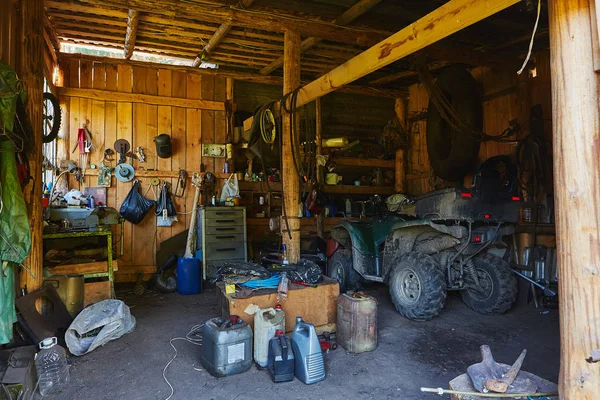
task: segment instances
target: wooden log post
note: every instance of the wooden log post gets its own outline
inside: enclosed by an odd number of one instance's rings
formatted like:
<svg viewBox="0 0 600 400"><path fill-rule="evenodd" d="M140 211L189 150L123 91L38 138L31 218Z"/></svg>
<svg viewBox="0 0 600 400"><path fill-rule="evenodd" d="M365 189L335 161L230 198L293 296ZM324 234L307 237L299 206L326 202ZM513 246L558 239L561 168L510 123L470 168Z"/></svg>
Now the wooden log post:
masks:
<svg viewBox="0 0 600 400"><path fill-rule="evenodd" d="M598 107L600 100L600 77L594 72L593 53L599 51L598 44L593 42L590 3L594 0L551 0L549 4L549 25L551 56L552 107L556 216L556 227L558 250L561 348L561 363L559 384L560 398L584 400L600 399L600 363L588 362L592 351L600 348L600 218L598 206L600 199L600 149L598 145L600 118Z"/></svg>
<svg viewBox="0 0 600 400"><path fill-rule="evenodd" d="M129 10L128 15L126 34L124 48L124 55L127 60L132 57L135 46L139 21L139 12L135 10Z"/></svg>
<svg viewBox="0 0 600 400"><path fill-rule="evenodd" d="M31 234L31 251L24 264L30 272L23 270L21 274L21 287L27 287L29 292L40 287L42 279L43 255L42 236L43 222L41 198L42 194L41 171L42 155L43 86L44 72L44 13L43 0L29 0L21 2L21 41L20 63L17 70L27 93L27 111L30 118L33 130L33 148L29 154L29 166L32 179L23 191L27 205Z"/></svg>
<svg viewBox="0 0 600 400"><path fill-rule="evenodd" d="M406 193L406 174L405 149L399 149L396 151L395 162L395 189L397 193ZM405 98L397 98L395 102L395 113L402 127L406 130L406 118L407 104Z"/></svg>
<svg viewBox="0 0 600 400"><path fill-rule="evenodd" d="M322 154L322 109L321 98L317 98L315 104L315 131L316 151L316 155L319 156ZM317 234L319 237L324 239L324 210L316 215L317 230ZM317 161L316 168L316 179L319 186L323 183L323 167L319 166Z"/></svg>
<svg viewBox="0 0 600 400"><path fill-rule="evenodd" d="M299 179L294 166L292 150L292 143L290 142L291 114L284 114L282 124L282 165L284 204L286 211L289 228L289 232L285 220L281 222L281 230L283 242L287 248L289 262L294 263L298 262L300 255L300 222L298 218L299 206ZM284 35L284 72L283 91L284 95L295 90L300 84L300 33L293 31L286 31Z"/></svg>

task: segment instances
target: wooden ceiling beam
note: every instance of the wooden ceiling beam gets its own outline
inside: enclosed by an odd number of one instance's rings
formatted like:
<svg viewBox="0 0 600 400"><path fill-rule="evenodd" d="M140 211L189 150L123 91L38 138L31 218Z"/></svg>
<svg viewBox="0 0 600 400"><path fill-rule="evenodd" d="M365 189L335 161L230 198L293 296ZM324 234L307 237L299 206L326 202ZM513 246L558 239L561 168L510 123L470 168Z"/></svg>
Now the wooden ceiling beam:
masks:
<svg viewBox="0 0 600 400"><path fill-rule="evenodd" d="M198 55L193 62L192 67L199 67L205 57L208 57L214 49L214 48L218 46L227 34L234 24L230 23L230 22L222 23L206 45ZM241 0L240 5L243 9L251 6L254 0Z"/></svg>
<svg viewBox="0 0 600 400"><path fill-rule="evenodd" d="M416 76L417 72L413 70L407 70L399 72L393 74L376 79L369 82L369 85L378 86L384 85L400 79ZM427 64L427 68L431 71L447 66L451 64L451 62L443 61L439 61Z"/></svg>
<svg viewBox="0 0 600 400"><path fill-rule="evenodd" d="M519 2L521 0L451 0L440 7L381 42L372 47L340 66L303 87L298 96L298 106L305 104L336 90L381 68L418 51Z"/></svg>
<svg viewBox="0 0 600 400"><path fill-rule="evenodd" d="M188 66L154 63L116 58L102 57L71 53L61 53L59 55L59 60L63 69L68 61L72 59L78 59L97 63L116 64L123 64L138 67L174 70L189 73L202 75L217 76L232 78L236 80L250 82L272 85L282 85L283 78L275 76L266 76L255 73L217 69L209 69L195 68ZM379 97L390 97L394 98L408 95L406 90L394 90L388 89L382 90L375 88L354 85L342 88L338 91L345 93L358 94Z"/></svg>
<svg viewBox="0 0 600 400"><path fill-rule="evenodd" d="M127 23L127 27L124 46L124 54L126 59L130 59L133 54L137 33L139 21L139 12L135 10L129 10L128 14Z"/></svg>
<svg viewBox="0 0 600 400"><path fill-rule="evenodd" d="M314 18L300 17L294 14L289 13L274 9L261 7L254 10L245 10L236 6L224 7L216 7L194 2L184 2L176 0L81 0L82 2L98 6L107 6L119 8L134 9L143 12L180 18L184 17L197 19L201 21L223 23L229 23L233 25L267 31L284 32L291 29L298 31L301 35L316 37L336 42L368 46L379 41L387 36L386 32L373 29L349 27L344 27Z"/></svg>
<svg viewBox="0 0 600 400"><path fill-rule="evenodd" d="M331 22L335 24L342 26L350 23L373 8L373 7L381 2L381 0L360 0L338 17ZM282 55L275 60L270 64L259 71L262 75L267 75L282 66L284 61L284 56ZM300 49L301 53L306 51L313 47L317 44L321 42L321 38L309 37L301 42Z"/></svg>

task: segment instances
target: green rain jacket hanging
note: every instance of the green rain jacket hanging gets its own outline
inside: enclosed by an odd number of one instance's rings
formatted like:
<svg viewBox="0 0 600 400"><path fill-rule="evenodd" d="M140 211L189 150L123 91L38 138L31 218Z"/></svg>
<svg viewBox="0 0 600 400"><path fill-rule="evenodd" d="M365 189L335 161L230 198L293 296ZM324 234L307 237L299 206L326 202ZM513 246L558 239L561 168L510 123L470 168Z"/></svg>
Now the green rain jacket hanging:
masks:
<svg viewBox="0 0 600 400"><path fill-rule="evenodd" d="M4 63L0 62L0 200L0 344L8 343L12 339L13 325L16 321L15 300L15 275L19 272L19 267L28 255L31 247L31 236L27 210L17 173L14 144L3 135L4 129L12 131L17 97L23 95L15 71Z"/></svg>

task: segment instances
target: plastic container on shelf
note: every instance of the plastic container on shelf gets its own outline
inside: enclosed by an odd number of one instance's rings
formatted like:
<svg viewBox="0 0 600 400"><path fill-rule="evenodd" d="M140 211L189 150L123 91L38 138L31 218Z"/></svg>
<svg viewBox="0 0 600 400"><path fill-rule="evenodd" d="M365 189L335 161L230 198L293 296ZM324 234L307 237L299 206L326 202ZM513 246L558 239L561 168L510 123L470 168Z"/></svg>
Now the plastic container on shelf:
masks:
<svg viewBox="0 0 600 400"><path fill-rule="evenodd" d="M35 364L39 382L39 390L41 395L50 397L60 394L70 382L69 367L67 363L66 351L58 344L56 337L46 338L39 344L40 350L35 356Z"/></svg>
<svg viewBox="0 0 600 400"><path fill-rule="evenodd" d="M183 295L194 294L199 294L201 290L201 265L199 259L191 257L193 258L182 258L178 259L177 270L177 289L178 293Z"/></svg>
<svg viewBox="0 0 600 400"><path fill-rule="evenodd" d="M294 376L294 356L290 339L285 336L283 330L277 330L274 337L270 339L269 343L268 358L268 370L273 382L283 382L292 381Z"/></svg>
<svg viewBox="0 0 600 400"><path fill-rule="evenodd" d="M201 358L201 362L204 368L212 375L216 377L222 377L241 373L247 371L252 366L252 329L248 324L237 316L233 315L228 318L214 318L207 321L203 328L203 340Z"/></svg>
<svg viewBox="0 0 600 400"><path fill-rule="evenodd" d="M358 353L372 351L377 348L377 301L371 296L360 294L343 293L338 297L337 306L337 324L336 341L348 351L352 353Z"/></svg>
<svg viewBox="0 0 600 400"><path fill-rule="evenodd" d="M274 337L277 330L281 330L285 333L285 314L281 306L277 306L274 308L262 309L257 312L254 317L254 361L261 367L266 367L268 363L268 359L269 343L270 339Z"/></svg>
<svg viewBox="0 0 600 400"><path fill-rule="evenodd" d="M292 347L294 352L295 364L295 368L294 375L305 384L311 384L316 383L325 379L325 369L324 360L318 336L314 327L312 324L304 322L301 317L296 317L296 324L292 334Z"/></svg>

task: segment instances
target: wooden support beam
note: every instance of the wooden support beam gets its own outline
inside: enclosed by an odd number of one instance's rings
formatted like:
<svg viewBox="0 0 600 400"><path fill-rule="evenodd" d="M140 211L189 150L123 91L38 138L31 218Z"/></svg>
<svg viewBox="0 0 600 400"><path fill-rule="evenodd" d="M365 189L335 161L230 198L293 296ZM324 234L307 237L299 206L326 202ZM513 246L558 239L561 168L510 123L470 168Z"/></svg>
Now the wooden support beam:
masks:
<svg viewBox="0 0 600 400"><path fill-rule="evenodd" d="M375 86L384 85L400 79L416 76L417 72L413 70L405 70L407 71L402 71L370 81L369 84ZM432 63L426 64L429 71L435 70L449 65L452 63L445 61L438 61Z"/></svg>
<svg viewBox="0 0 600 400"><path fill-rule="evenodd" d="M359 0L356 4L332 21L332 23L342 26L349 24L357 18L364 14L382 1L380 0ZM269 74L283 65L284 57L282 56L260 70L259 72L264 75ZM320 38L310 37L302 41L300 48L303 53L322 41Z"/></svg>
<svg viewBox="0 0 600 400"><path fill-rule="evenodd" d="M284 203L288 224L283 220L281 224L282 241L287 247L288 259L290 263L297 263L300 257L300 221L298 217L300 197L299 194L299 178L294 166L292 149L292 145L289 133L292 127L291 114L284 114L282 121L282 166ZM284 38L284 72L283 93L284 95L293 91L300 85L300 75L301 71L300 56L300 46L301 38L299 32L286 31ZM300 121L296 121L298 129Z"/></svg>
<svg viewBox="0 0 600 400"><path fill-rule="evenodd" d="M149 13L171 17L184 17L214 23L230 23L235 26L273 32L284 32L290 29L297 30L301 35L316 37L331 41L356 45L370 46L386 37L386 33L375 29L342 27L328 22L313 18L303 17L272 8L258 7L248 10L237 7L217 7L203 3L174 0L82 0L82 2L99 6L134 9L145 13Z"/></svg>
<svg viewBox="0 0 600 400"><path fill-rule="evenodd" d="M203 58L208 57L211 53L221 42L233 26L232 22L226 22L221 24L217 30L211 38L207 44L198 55L193 62L192 66L196 68L199 67L203 60ZM239 5L243 8L250 7L255 0L242 0Z"/></svg>
<svg viewBox="0 0 600 400"><path fill-rule="evenodd" d="M519 0L451 0L432 12L326 74L307 85L300 92L298 98L298 106L308 103L364 76L443 39L454 33L509 7L519 2Z"/></svg>
<svg viewBox="0 0 600 400"><path fill-rule="evenodd" d="M80 88L74 88L62 87L57 90L60 96L85 98L95 100L132 103L139 103L166 106L221 111L225 111L225 103L215 101L199 99L192 99L173 97L120 92L96 89Z"/></svg>
<svg viewBox="0 0 600 400"><path fill-rule="evenodd" d="M321 98L317 98L315 104L315 130L316 152L317 157L322 154L322 132L323 128L322 123L322 109ZM320 210L322 211L316 216L317 234L319 237L324 239L324 210ZM323 184L323 173L324 168L317 163L316 168L316 180L319 185Z"/></svg>
<svg viewBox="0 0 600 400"><path fill-rule="evenodd" d="M399 149L396 151L395 162L395 189L397 193L406 193L406 162L405 155L406 153L404 149ZM395 114L403 128L406 130L407 103L405 98L398 98L395 102Z"/></svg>
<svg viewBox="0 0 600 400"><path fill-rule="evenodd" d="M125 59L130 59L134 51L139 21L139 12L135 10L130 9L128 12L127 27L124 47L124 51Z"/></svg>
<svg viewBox="0 0 600 400"><path fill-rule="evenodd" d="M560 398L584 400L600 399L600 363L588 363L592 351L600 349L600 242L600 216L598 209L600 198L600 186L597 179L600 174L600 150L598 143L600 77L594 71L591 14L590 3L595 0L575 0L569 1L553 0L548 2L551 61L552 114L557 243L559 275L561 364L559 383Z"/></svg>
<svg viewBox="0 0 600 400"><path fill-rule="evenodd" d="M43 104L44 56L44 11L43 0L29 0L21 2L21 40L20 63L17 70L27 94L27 108L34 134L32 138L33 147L28 157L32 179L23 190L27 205L31 234L31 248L29 256L23 264L30 272L22 270L21 275L21 287L27 287L28 291L32 291L41 287L43 263L43 255L42 236L43 226L41 181L42 159L42 138Z"/></svg>

